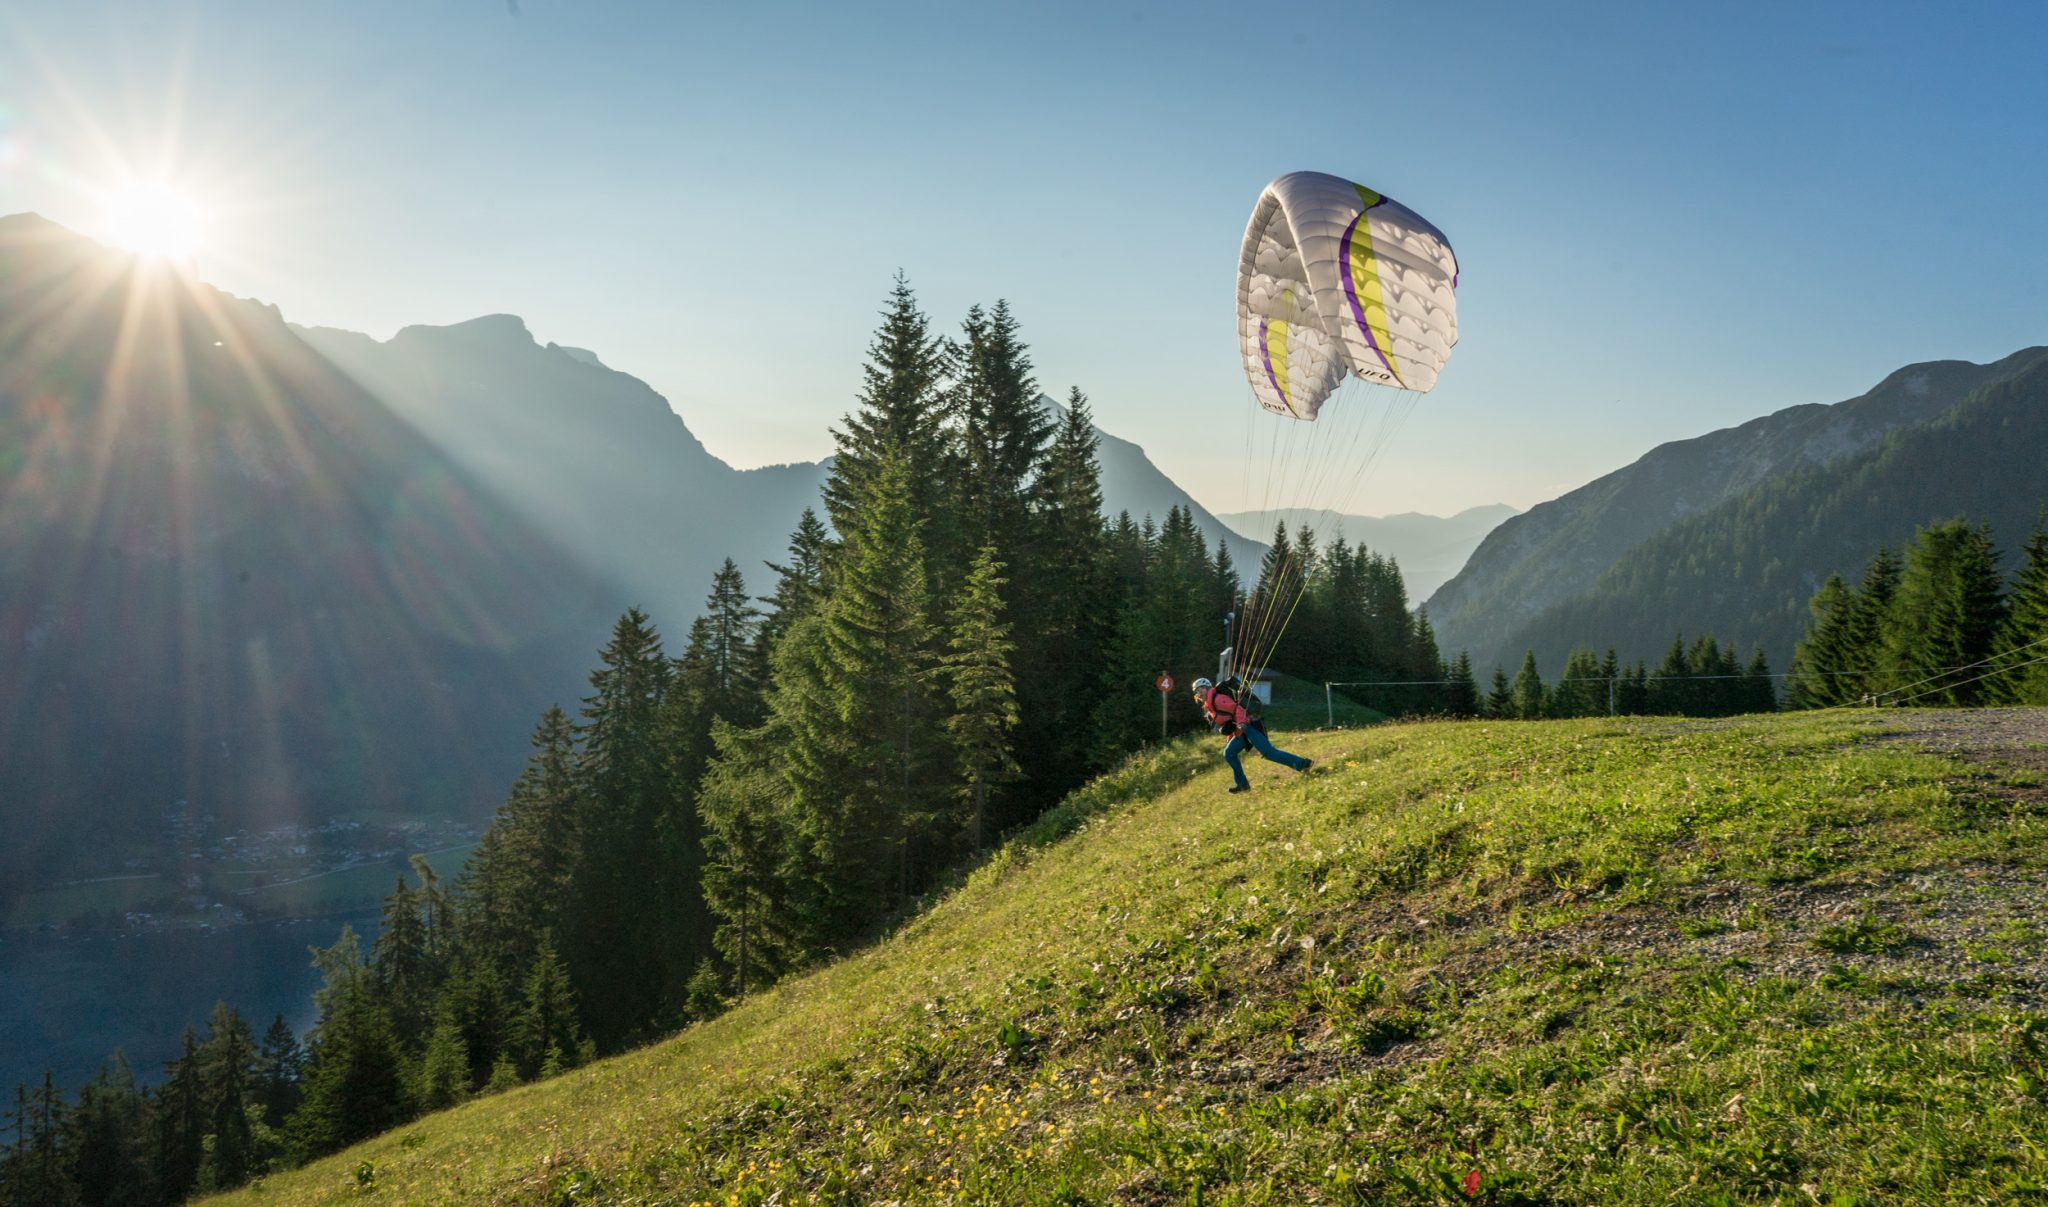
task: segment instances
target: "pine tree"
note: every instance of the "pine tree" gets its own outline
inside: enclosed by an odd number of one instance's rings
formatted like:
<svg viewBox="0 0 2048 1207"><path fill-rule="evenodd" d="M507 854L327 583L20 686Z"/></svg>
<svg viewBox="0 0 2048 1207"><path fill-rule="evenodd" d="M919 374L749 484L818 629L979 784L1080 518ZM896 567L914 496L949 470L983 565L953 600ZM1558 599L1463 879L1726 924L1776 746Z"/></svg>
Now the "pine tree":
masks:
<svg viewBox="0 0 2048 1207"><path fill-rule="evenodd" d="M456 1105L468 1097L472 1083L471 1059L464 1036L458 999L444 996L439 1007L419 1065L413 1099L422 1111L437 1111Z"/></svg>
<svg viewBox="0 0 2048 1207"><path fill-rule="evenodd" d="M13 1114L16 1132L15 1142L0 1165L0 1190L14 1203L70 1207L80 1201L63 1148L65 1110L51 1073L46 1072L40 1087L32 1093L24 1086L18 1086Z"/></svg>
<svg viewBox="0 0 2048 1207"><path fill-rule="evenodd" d="M745 731L723 723L714 725L713 738L717 752L697 800L706 836L706 864L703 889L710 911L717 920L713 943L733 970L733 991L742 997L757 980L767 980L809 959L808 937L822 929L806 908L811 877L804 875L806 847L782 802L785 781L776 765L784 745L775 735L787 732L785 719L777 716L759 730ZM777 660L794 664L808 643L800 639L804 628L815 628L814 620L799 628L797 641L777 649ZM798 680L778 678L778 703L786 713Z"/></svg>
<svg viewBox="0 0 2048 1207"><path fill-rule="evenodd" d="M180 1056L167 1065L167 1077L154 1096L155 1135L153 1164L159 1190L168 1201L180 1203L196 1183L202 1159L207 1115L197 1034L188 1026L184 1031Z"/></svg>
<svg viewBox="0 0 2048 1207"><path fill-rule="evenodd" d="M1013 558L1029 544L1029 509L1031 486L1055 427L1038 403L1031 361L1006 301L999 300L985 316L978 306L971 309L952 352L956 370L950 405L957 430L958 464L955 486L968 550L991 545ZM942 575L940 590L949 590L953 580ZM927 514L913 499L913 514ZM906 470L915 473L919 467L907 463Z"/></svg>
<svg viewBox="0 0 2048 1207"><path fill-rule="evenodd" d="M902 460L913 514L927 517L937 511L938 492L956 475L945 429L947 352L944 341L933 334L903 273L898 273L869 350L857 407L833 433L837 453L823 493L832 527L843 535L858 527L884 461L892 456ZM792 542L792 565L800 566L820 545L802 526ZM799 539L808 547L802 554L797 549Z"/></svg>
<svg viewBox="0 0 2048 1207"><path fill-rule="evenodd" d="M1905 567L1886 619L1883 635L1887 698L1926 705L1971 705L1984 697L1984 666L2006 617L1998 558L1987 529L1955 519L1920 529L1906 554Z"/></svg>
<svg viewBox="0 0 2048 1207"><path fill-rule="evenodd" d="M1651 711L1651 694L1646 663L1639 658L1617 689L1617 711L1625 715L1642 715Z"/></svg>
<svg viewBox="0 0 2048 1207"><path fill-rule="evenodd" d="M787 559L784 564L766 563L778 575L773 593L764 600L770 606L761 625L757 646L762 676L765 680L766 655L799 618L810 613L823 596L825 565L835 549L830 534L813 509L806 507L790 540Z"/></svg>
<svg viewBox="0 0 2048 1207"><path fill-rule="evenodd" d="M946 724L953 737L971 811L969 850L978 851L985 846L988 786L1014 777L1018 769L1011 753L1010 736L1019 719L1009 660L1014 644L1008 640L1010 627L1003 619L1001 563L992 547L983 547L956 601L951 616L951 652L942 662L954 709Z"/></svg>
<svg viewBox="0 0 2048 1207"><path fill-rule="evenodd" d="M1724 650L1712 634L1704 634L1687 650L1686 663L1691 693L1687 706L1690 715L1713 716L1729 715L1738 710L1742 689L1739 679L1740 671L1731 649Z"/></svg>
<svg viewBox="0 0 2048 1207"><path fill-rule="evenodd" d="M1472 672L1468 652L1461 650L1449 668L1447 676L1448 684L1445 693L1445 712L1453 718L1470 718L1482 715L1482 704L1477 683Z"/></svg>
<svg viewBox="0 0 2048 1207"><path fill-rule="evenodd" d="M932 789L943 746L927 676L932 660L921 525L911 507L907 462L888 455L876 477L874 493L846 540L838 586L821 617L823 687L831 714L800 719L821 744L829 742L849 776L837 783L804 783L797 796L819 852L827 853L827 899L837 899L840 918L864 928L910 891L916 843L937 818L939 798Z"/></svg>
<svg viewBox="0 0 2048 1207"><path fill-rule="evenodd" d="M672 898L657 904L671 918L681 920L688 939L687 961L674 964L663 996L680 1003L699 962L714 956L714 920L704 900L705 835L696 797L713 756L712 727L718 720L749 727L760 723L766 666L758 651L760 613L752 605L737 567L729 559L715 576L704 614L693 623L685 652L676 664L673 688L667 697L665 727L676 808L661 838L670 848Z"/></svg>
<svg viewBox="0 0 2048 1207"><path fill-rule="evenodd" d="M1276 524L1271 542L1261 561L1259 577L1233 635L1234 665L1245 670L1262 669L1256 664L1269 658L1288 617L1288 613L1301 586L1301 577L1292 539L1283 520Z"/></svg>
<svg viewBox="0 0 2048 1207"><path fill-rule="evenodd" d="M1777 711L1778 704L1774 681L1763 647L1759 644L1754 648L1752 657L1743 673L1741 711L1753 713Z"/></svg>
<svg viewBox="0 0 2048 1207"><path fill-rule="evenodd" d="M70 1114L63 1147L70 1183L76 1187L78 1202L96 1207L148 1207L158 1201L150 1159L150 1140L146 1099L137 1087L125 1056L118 1050L102 1066L97 1076L80 1091L78 1103ZM19 1195L10 1195L6 1202L21 1202Z"/></svg>
<svg viewBox="0 0 2048 1207"><path fill-rule="evenodd" d="M1524 720L1540 719L1547 714L1548 694L1537 667L1533 650L1525 653L1525 660L1513 684L1513 714Z"/></svg>
<svg viewBox="0 0 2048 1207"><path fill-rule="evenodd" d="M1036 638L1037 663L1012 660L1013 665L1032 665L1034 686L1028 708L1020 704L1020 724L1030 726L1017 740L1029 745L1033 782L1012 789L1022 799L1005 821L1022 821L1021 811L1045 804L1081 781L1089 767L1087 744L1075 738L1085 731L1102 689L1116 627L1115 611L1120 595L1102 514L1098 443L1086 398L1077 388L1069 393L1066 411L1036 483L1038 541L1050 555L1036 559L1045 582Z"/></svg>
<svg viewBox="0 0 2048 1207"><path fill-rule="evenodd" d="M1120 611L1118 628L1108 650L1106 681L1094 713L1095 762L1106 766L1159 735L1159 699L1153 684L1163 670L1183 683L1212 672L1213 628L1221 620L1207 611L1214 594L1213 570L1201 533L1188 512L1176 505L1150 541L1141 577ZM1169 725L1178 731L1199 725L1201 715L1188 696L1176 694L1169 698ZM1240 668L1251 651L1248 638L1235 641Z"/></svg>
<svg viewBox="0 0 2048 1207"><path fill-rule="evenodd" d="M570 875L561 948L585 1008L588 1028L601 1050L609 1051L651 1035L672 1020L676 1002L664 992L682 982L688 968L692 919L672 917L647 903L672 901L679 895L671 882L684 871L674 865L672 844L662 841L670 832L672 814L681 808L666 759L664 700L673 678L657 633L645 614L634 608L620 618L590 680L594 693L583 702L578 773L586 795L577 830L581 845Z"/></svg>
<svg viewBox="0 0 2048 1207"><path fill-rule="evenodd" d="M1850 671L1861 669L1862 651L1851 648L1856 620L1857 599L1840 575L1830 575L1808 605L1812 619L1806 634L1795 646L1792 677L1788 683L1788 706L1802 708L1827 707L1853 700L1862 694L1861 676Z"/></svg>
<svg viewBox="0 0 2048 1207"><path fill-rule="evenodd" d="M207 1038L197 1051L207 1133L203 1158L195 1183L205 1190L222 1190L240 1185L254 1172L256 1156L254 1138L248 1116L248 1099L255 1082L257 1053L254 1038L238 1013L219 1001L209 1021Z"/></svg>
<svg viewBox="0 0 2048 1207"><path fill-rule="evenodd" d="M524 969L543 934L560 927L571 868L580 852L579 818L585 808L585 790L577 769L578 755L573 724L559 707L549 707L531 737L532 752L527 765L464 868L455 888L463 947L476 959L514 971Z"/></svg>
<svg viewBox="0 0 2048 1207"><path fill-rule="evenodd" d="M1835 702L1860 702L1865 696L1881 689L1890 678L1885 649L1886 633L1903 568L1900 558L1887 547L1880 547L1857 587L1852 615L1841 646L1845 664L1838 670L1857 673L1855 677L1843 676L1848 684L1837 696Z"/></svg>
<svg viewBox="0 0 2048 1207"><path fill-rule="evenodd" d="M391 1018L401 1046L410 1049L421 1041L431 1020L434 978L425 919L419 898L400 875L392 892L385 898L379 935L373 943L372 966L377 992Z"/></svg>
<svg viewBox="0 0 2048 1207"><path fill-rule="evenodd" d="M1694 709L1690 678L1691 672L1682 635L1675 635L1671 646L1648 682L1648 711L1661 715L1690 715Z"/></svg>
<svg viewBox="0 0 2048 1207"><path fill-rule="evenodd" d="M1998 664L2007 669L1998 675L1988 695L1999 702L2022 705L2048 705L2048 654L2048 517L2037 519L2022 550L2026 559L2011 588L2006 621L1996 644Z"/></svg>
<svg viewBox="0 0 2048 1207"><path fill-rule="evenodd" d="M361 958L359 941L351 928L345 925L337 944L314 955L325 981L315 998L321 1015L313 1033L313 1046L301 1103L286 1125L297 1153L306 1159L325 1154L385 1130L411 1115L404 1061L388 1015L377 998L371 971Z"/></svg>
<svg viewBox="0 0 2048 1207"><path fill-rule="evenodd" d="M1511 719L1517 715L1514 691L1503 668L1497 665L1492 678L1490 689L1483 703L1483 716L1494 719Z"/></svg>
<svg viewBox="0 0 2048 1207"><path fill-rule="evenodd" d="M750 962L742 988L767 967L757 936L772 936L772 960L785 969L864 934L911 889L914 842L926 839L951 791L945 774L951 761L928 679L932 658L923 549L901 455L884 455L855 527L845 533L830 594L780 638L773 652L765 722L755 729L714 728L718 752L697 803L707 831L706 893L719 920L716 943L730 960L734 928L743 931ZM755 895L762 861L772 862L776 883L765 899ZM757 837L773 846L772 856L754 846Z"/></svg>
<svg viewBox="0 0 2048 1207"><path fill-rule="evenodd" d="M513 1026L513 1050L522 1077L529 1080L540 1075L552 1052L558 1062L578 1063L584 1046L575 997L566 970L549 943L543 943L524 986L522 1006Z"/></svg>
<svg viewBox="0 0 2048 1207"><path fill-rule="evenodd" d="M1597 657L1589 647L1579 646L1571 651L1551 699L1550 715L1561 717L1581 717L1604 715L1607 711L1607 695L1606 684Z"/></svg>
<svg viewBox="0 0 2048 1207"><path fill-rule="evenodd" d="M456 1023L468 1062L468 1086L481 1085L490 1075L496 1060L511 1047L512 1005L506 980L518 970L487 959L477 959L460 963L444 984L437 1008ZM546 938L545 932L535 944L535 955Z"/></svg>
<svg viewBox="0 0 2048 1207"><path fill-rule="evenodd" d="M1447 676L1433 629L1425 612L1418 610L1414 614L1414 623L1409 645L1406 673L1421 684L1412 694L1411 710L1425 714L1441 712L1442 682Z"/></svg>
<svg viewBox="0 0 2048 1207"><path fill-rule="evenodd" d="M278 1012L264 1036L256 1057L254 1102L264 1123L271 1128L281 1127L298 1102L305 1061L303 1048L282 1014Z"/></svg>

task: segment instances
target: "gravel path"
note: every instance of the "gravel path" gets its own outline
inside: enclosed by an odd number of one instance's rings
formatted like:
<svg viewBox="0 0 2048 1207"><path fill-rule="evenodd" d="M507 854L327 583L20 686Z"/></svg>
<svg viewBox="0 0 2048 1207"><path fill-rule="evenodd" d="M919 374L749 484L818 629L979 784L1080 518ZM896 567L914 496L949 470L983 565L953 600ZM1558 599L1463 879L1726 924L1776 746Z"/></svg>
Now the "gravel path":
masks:
<svg viewBox="0 0 2048 1207"><path fill-rule="evenodd" d="M2038 707L1979 709L1905 710L1883 715L1899 727L1887 736L1913 741L1937 751L1979 756L1996 755L2002 760L2032 767L2048 766L2048 708Z"/></svg>

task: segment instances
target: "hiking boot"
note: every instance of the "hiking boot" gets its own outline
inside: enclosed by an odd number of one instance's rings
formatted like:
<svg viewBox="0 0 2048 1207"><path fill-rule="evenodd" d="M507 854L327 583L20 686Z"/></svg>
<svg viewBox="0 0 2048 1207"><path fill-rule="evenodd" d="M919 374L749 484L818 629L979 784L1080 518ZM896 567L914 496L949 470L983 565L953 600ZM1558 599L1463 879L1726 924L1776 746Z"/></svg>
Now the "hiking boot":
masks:
<svg viewBox="0 0 2048 1207"><path fill-rule="evenodd" d="M1313 768L1315 760L1305 758L1299 772L1305 774Z"/></svg>
<svg viewBox="0 0 2048 1207"><path fill-rule="evenodd" d="M1251 786L1247 784L1245 785L1233 785L1227 790L1231 794L1235 794L1250 791Z"/></svg>

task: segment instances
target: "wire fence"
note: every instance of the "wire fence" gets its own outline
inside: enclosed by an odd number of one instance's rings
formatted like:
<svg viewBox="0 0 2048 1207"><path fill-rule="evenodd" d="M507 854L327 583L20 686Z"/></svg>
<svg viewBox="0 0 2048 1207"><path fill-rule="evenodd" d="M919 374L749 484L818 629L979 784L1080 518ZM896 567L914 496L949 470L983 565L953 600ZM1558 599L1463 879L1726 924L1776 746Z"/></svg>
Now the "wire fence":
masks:
<svg viewBox="0 0 2048 1207"><path fill-rule="evenodd" d="M1901 673L1924 675L1921 679L1896 688L1864 693L1857 702L1832 707L1897 707L1928 696L1974 684L1988 678L2048 663L2048 655L2015 663L2002 661L2048 645L2048 636L1971 663L1944 667L1898 667ZM1870 670L1844 670L1828 671L1798 670L1792 671L1723 674L1647 675L1640 678L1620 675L1568 676L1550 682L1554 685L1589 683L1604 684L1608 690L1608 715L1616 715L1621 683L1697 682L1765 679L1776 680L1849 677L1868 677ZM1324 681L1327 723L1334 727L1334 689L1340 687L1412 688L1448 686L1470 683L1476 688L1476 680L1445 679L1433 680ZM1973 670L1981 673L1955 682L1939 682L1951 675Z"/></svg>

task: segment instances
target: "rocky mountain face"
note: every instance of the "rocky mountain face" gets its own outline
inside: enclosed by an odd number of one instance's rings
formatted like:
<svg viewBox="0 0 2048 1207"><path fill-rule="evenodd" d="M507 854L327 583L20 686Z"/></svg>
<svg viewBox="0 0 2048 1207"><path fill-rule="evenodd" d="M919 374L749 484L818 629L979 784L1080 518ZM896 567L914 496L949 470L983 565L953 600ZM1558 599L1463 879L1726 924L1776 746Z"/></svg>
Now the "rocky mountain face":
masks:
<svg viewBox="0 0 2048 1207"><path fill-rule="evenodd" d="M1269 538L1277 523L1284 522L1291 534L1304 524L1317 531L1324 542L1342 539L1394 559L1398 564L1411 601L1423 600L1457 572L1487 534L1520 511L1504 503L1472 507L1445 518L1412 512L1381 516L1348 515L1300 508L1225 513L1221 519L1246 537Z"/></svg>
<svg viewBox="0 0 2048 1207"><path fill-rule="evenodd" d="M1789 408L1732 428L1659 446L1628 466L1504 522L1484 539L1461 570L1428 598L1425 605L1445 651L1470 650L1476 666L1520 659L1514 634L1585 591L1632 549L1660 533L1788 473L1872 450L1892 434L1942 415L1978 388L2013 378L2048 357L2048 349L2034 347L1985 366L1956 360L1918 364L1897 370L1864 395L1831 405L1812 404Z"/></svg>
<svg viewBox="0 0 2048 1207"><path fill-rule="evenodd" d="M493 315L449 326L408 326L388 341L327 328L300 328L299 335L547 534L590 573L618 586L623 601L648 609L659 626L679 637L710 588L712 575L726 556L736 559L751 585L766 591L768 572L761 563L779 556L804 506L815 504L827 469L819 462L740 471L709 453L658 393L634 376L609 368L588 351L538 343L515 315Z"/></svg>
<svg viewBox="0 0 2048 1207"><path fill-rule="evenodd" d="M486 484L294 334L274 308L221 293L160 265L107 251L31 214L0 220L0 828L0 896L55 868L113 872L140 852L165 850L200 833L314 824L345 814L488 814L520 767L526 731L548 702L574 697L615 595Z"/></svg>

